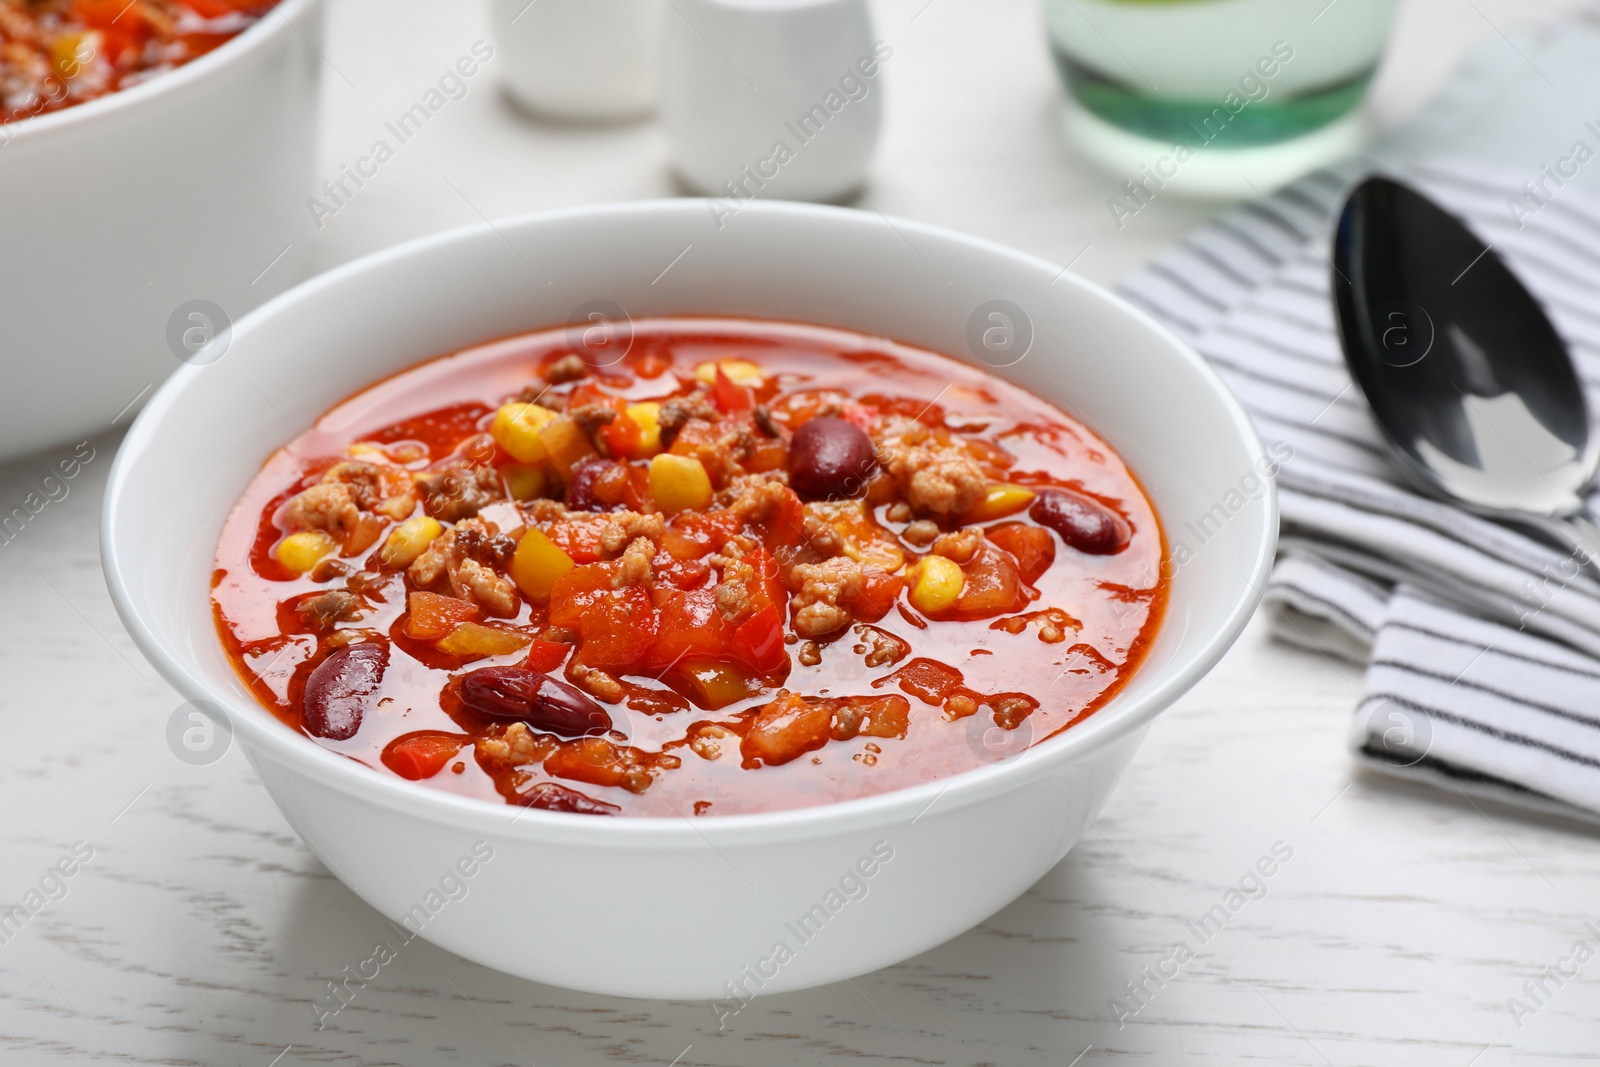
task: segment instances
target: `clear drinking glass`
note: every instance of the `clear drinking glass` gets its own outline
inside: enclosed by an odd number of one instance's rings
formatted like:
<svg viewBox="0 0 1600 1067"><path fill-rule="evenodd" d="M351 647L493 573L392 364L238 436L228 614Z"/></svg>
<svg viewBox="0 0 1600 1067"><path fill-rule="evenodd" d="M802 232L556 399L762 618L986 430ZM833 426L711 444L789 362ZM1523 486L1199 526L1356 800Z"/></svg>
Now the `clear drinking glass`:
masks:
<svg viewBox="0 0 1600 1067"><path fill-rule="evenodd" d="M1358 148L1364 133L1360 108L1389 36L1397 0L1043 0L1052 51L1068 94L1066 130L1083 151L1116 173L1138 178L1145 167L1189 193L1249 196L1249 184L1277 184Z"/></svg>

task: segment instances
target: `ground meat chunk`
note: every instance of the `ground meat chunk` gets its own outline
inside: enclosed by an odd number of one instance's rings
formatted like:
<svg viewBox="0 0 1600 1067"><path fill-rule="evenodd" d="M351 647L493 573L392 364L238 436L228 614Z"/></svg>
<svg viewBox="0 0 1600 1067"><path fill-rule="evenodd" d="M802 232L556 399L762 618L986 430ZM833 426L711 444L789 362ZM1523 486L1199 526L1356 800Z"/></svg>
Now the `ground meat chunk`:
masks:
<svg viewBox="0 0 1600 1067"><path fill-rule="evenodd" d="M757 404L753 410L752 415L753 421L758 430L770 438L778 439L783 436L783 428L774 418L769 408L763 404Z"/></svg>
<svg viewBox="0 0 1600 1067"><path fill-rule="evenodd" d="M349 487L337 482L322 482L303 491L290 499L286 507L286 518L291 528L297 530L322 530L343 539L353 532L360 523L361 515Z"/></svg>
<svg viewBox="0 0 1600 1067"><path fill-rule="evenodd" d="M554 745L549 739L536 736L524 722L513 722L506 727L499 737L487 737L479 741L476 747L478 754L489 759L515 766L540 762L553 751Z"/></svg>
<svg viewBox="0 0 1600 1067"><path fill-rule="evenodd" d="M719 496L719 504L737 514L746 524L763 523L771 520L786 500L789 491L783 481L764 474L740 475Z"/></svg>
<svg viewBox="0 0 1600 1067"><path fill-rule="evenodd" d="M646 537L638 537L631 542L619 561L617 570L612 579L613 588L620 589L636 585L647 585L653 580L653 571L652 562L656 553L656 545Z"/></svg>
<svg viewBox="0 0 1600 1067"><path fill-rule="evenodd" d="M715 448L726 457L740 464L747 462L753 455L756 443L755 434L748 425L738 424L728 428L716 439Z"/></svg>
<svg viewBox="0 0 1600 1067"><path fill-rule="evenodd" d="M672 398L663 403L658 414L662 445L669 448L683 428L692 420L696 419L712 424L720 418L718 411L703 395L696 394L686 397Z"/></svg>
<svg viewBox="0 0 1600 1067"><path fill-rule="evenodd" d="M607 672L578 663L573 663L568 669L567 676L569 680L603 702L615 704L621 702L627 692L621 682Z"/></svg>
<svg viewBox="0 0 1600 1067"><path fill-rule="evenodd" d="M930 520L923 519L910 523L902 533L903 540L915 546L924 547L932 543L940 536L938 525Z"/></svg>
<svg viewBox="0 0 1600 1067"><path fill-rule="evenodd" d="M486 505L505 498L499 473L492 467L456 459L439 469L416 477L417 486L421 493L424 509L433 517L443 522L456 522L475 516Z"/></svg>
<svg viewBox="0 0 1600 1067"><path fill-rule="evenodd" d="M968 527L949 533L943 534L933 543L932 552L960 564L969 562L982 544L984 539L982 531L976 528Z"/></svg>
<svg viewBox="0 0 1600 1067"><path fill-rule="evenodd" d="M415 504L415 497L411 491L409 475L402 468L380 466L370 462L348 460L337 463L324 474L323 482L343 484L349 489L353 500L359 509L383 514L398 521L410 516Z"/></svg>
<svg viewBox="0 0 1600 1067"><path fill-rule="evenodd" d="M706 561L719 571L720 577L716 589L716 601L719 609L728 621L736 624L745 620L753 613L762 578L748 560L760 546L759 542L744 534L736 534L730 537L719 552L706 557Z"/></svg>
<svg viewBox="0 0 1600 1067"><path fill-rule="evenodd" d="M466 519L442 534L411 564L408 573L415 585L426 587L446 578L454 595L476 602L491 616L514 617L521 603L515 584L495 569L507 566L515 550L515 541L508 536L494 533L478 518Z"/></svg>
<svg viewBox="0 0 1600 1067"><path fill-rule="evenodd" d="M577 380L588 375L589 368L585 360L578 354L572 353L558 359L543 370L542 375L545 381L552 385L558 385Z"/></svg>
<svg viewBox="0 0 1600 1067"><path fill-rule="evenodd" d="M445 575L452 561L456 534L455 529L449 529L434 539L417 559L409 566L408 573L413 582L424 587L432 585Z"/></svg>
<svg viewBox="0 0 1600 1067"><path fill-rule="evenodd" d="M508 568L517 548L517 539L505 534L490 532L490 528L481 519L473 518L460 522L455 529L455 545L463 555L495 569L504 570Z"/></svg>
<svg viewBox="0 0 1600 1067"><path fill-rule="evenodd" d="M718 608L730 624L741 622L751 614L754 595L752 589L757 580L755 569L749 564L741 560L728 560L716 590L716 601Z"/></svg>
<svg viewBox="0 0 1600 1067"><path fill-rule="evenodd" d="M864 590L864 578L860 563L843 556L837 556L821 563L796 565L790 572L790 585L797 589L793 602L794 611L793 626L795 633L804 638L823 637L834 633L851 623L853 615L840 603L859 595Z"/></svg>
<svg viewBox="0 0 1600 1067"><path fill-rule="evenodd" d="M595 403L579 405L566 413L583 433L590 443L601 455L606 456L610 454L603 438L599 433L600 429L614 421L618 412L610 405Z"/></svg>
<svg viewBox="0 0 1600 1067"><path fill-rule="evenodd" d="M890 475L913 511L942 521L958 518L982 500L988 488L988 479L979 463L966 449L955 443L941 440L923 424L899 415L882 420L874 436L880 464Z"/></svg>
<svg viewBox="0 0 1600 1067"><path fill-rule="evenodd" d="M362 604L358 597L345 590L331 590L300 602L296 611L317 629L327 629L339 622L355 621L361 617Z"/></svg>
<svg viewBox="0 0 1600 1067"><path fill-rule="evenodd" d="M474 559L466 559L450 572L451 585L459 597L476 601L491 615L510 618L516 615L520 602L519 595L515 583Z"/></svg>
<svg viewBox="0 0 1600 1067"><path fill-rule="evenodd" d="M839 555L843 551L844 545L843 537L835 526L825 518L808 512L803 520L803 531L806 542L819 558L828 558Z"/></svg>
<svg viewBox="0 0 1600 1067"><path fill-rule="evenodd" d="M522 514L529 520L531 525L548 526L565 518L569 511L561 501L539 498L521 505Z"/></svg>
<svg viewBox="0 0 1600 1067"><path fill-rule="evenodd" d="M665 531L665 525L661 515L624 511L608 516L609 521L601 531L599 545L601 555L606 558L615 557L639 538L643 538L654 544L659 542Z"/></svg>
<svg viewBox="0 0 1600 1067"><path fill-rule="evenodd" d="M864 657L865 667L874 668L895 663L909 654L910 646L902 639L886 631L874 626L860 624L855 627L855 632L861 640L855 645L853 650Z"/></svg>

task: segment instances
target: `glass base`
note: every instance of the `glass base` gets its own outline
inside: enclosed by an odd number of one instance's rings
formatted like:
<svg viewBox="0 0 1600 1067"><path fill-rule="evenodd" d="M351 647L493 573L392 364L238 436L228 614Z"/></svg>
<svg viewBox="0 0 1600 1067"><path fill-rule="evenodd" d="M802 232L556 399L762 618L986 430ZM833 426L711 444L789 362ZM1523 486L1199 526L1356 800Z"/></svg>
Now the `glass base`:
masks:
<svg viewBox="0 0 1600 1067"><path fill-rule="evenodd" d="M1293 139L1241 147L1192 146L1203 140L1196 136L1161 140L1129 132L1098 116L1069 96L1061 122L1069 140L1094 162L1121 180L1132 180L1158 196L1167 193L1196 198L1246 199L1286 184L1305 173L1355 153L1363 146L1368 133L1365 115L1358 107ZM1179 160L1179 144L1187 146L1188 158Z"/></svg>
<svg viewBox="0 0 1600 1067"><path fill-rule="evenodd" d="M1364 99L1375 69L1367 65L1330 84L1287 94L1259 78L1254 81L1262 96L1248 100L1236 91L1225 94L1246 101L1240 110L1232 111L1223 105L1223 92L1206 99L1147 93L1104 76L1068 56L1059 46L1053 49L1057 69L1070 95L1083 107L1114 126L1132 134L1156 140L1231 149L1263 146L1303 137L1349 114Z"/></svg>

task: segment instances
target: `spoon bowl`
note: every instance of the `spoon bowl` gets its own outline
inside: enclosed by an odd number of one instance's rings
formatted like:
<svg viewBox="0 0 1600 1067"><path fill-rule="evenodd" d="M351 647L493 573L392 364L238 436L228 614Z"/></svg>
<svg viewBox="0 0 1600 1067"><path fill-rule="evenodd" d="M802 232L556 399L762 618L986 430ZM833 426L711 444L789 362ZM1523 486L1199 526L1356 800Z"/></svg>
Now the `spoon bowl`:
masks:
<svg viewBox="0 0 1600 1067"><path fill-rule="evenodd" d="M1387 177L1368 177L1350 193L1338 221L1332 257L1336 318L1347 365L1364 394L1401 472L1424 493L1463 505L1474 512L1536 528L1564 544L1600 554L1600 532L1583 515L1582 493L1600 465L1600 437L1591 432L1588 406L1571 355L1542 307L1495 252L1456 217L1411 187Z"/></svg>

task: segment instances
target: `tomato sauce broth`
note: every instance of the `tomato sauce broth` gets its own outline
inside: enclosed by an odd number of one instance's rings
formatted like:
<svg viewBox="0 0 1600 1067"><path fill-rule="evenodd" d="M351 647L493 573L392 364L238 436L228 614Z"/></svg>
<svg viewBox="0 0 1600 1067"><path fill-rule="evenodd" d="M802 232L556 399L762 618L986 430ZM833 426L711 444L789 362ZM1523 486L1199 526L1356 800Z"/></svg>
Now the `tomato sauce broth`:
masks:
<svg viewBox="0 0 1600 1067"><path fill-rule="evenodd" d="M664 318L633 323L631 345L619 360L589 351L579 378L566 381L579 337L562 327L474 347L409 369L352 396L267 460L231 513L218 547L212 593L219 633L239 675L265 707L315 742L372 768L457 794L566 811L653 816L717 815L786 809L878 794L992 764L1077 724L1114 696L1140 664L1165 610L1164 539L1155 510L1112 446L1041 399L975 367L902 344L831 328L749 320ZM428 513L456 514L423 491L408 513L406 487L448 468L486 485L475 519L505 547L481 557L510 602L463 591L475 565L423 582L428 563L385 566L401 522L432 527ZM676 649L685 596L706 604L742 563L757 566L738 613L711 622L757 644L722 657L713 646L676 661L642 650L629 671L569 605L630 603L615 629L646 633L656 649ZM533 729L513 728L463 680L486 666L561 681L605 712L610 729L575 738ZM801 426L855 424L873 443L863 479L826 498L796 499ZM749 523L727 546L702 557L677 529L700 531L734 513L724 506L661 508L673 486L662 479L693 463L707 471L723 505L747 483L771 498L777 518ZM325 552L308 571L288 548L307 489L351 476L394 490L348 534L304 530ZM382 677L341 690L359 717L351 735L306 718L308 680L321 662L362 643ZM506 449L523 447L501 412L520 403L513 415L588 425L609 403L616 413L579 445L596 449L563 474L557 451L525 467ZM628 560L582 539L616 515L635 524L655 562L637 589L623 584ZM999 611L940 600L942 576L980 594L989 564L1020 590ZM557 582L546 603L522 557L529 527L542 528L559 551ZM977 468L987 481L979 502L950 513L917 476L954 480ZM412 636L420 609L449 602L459 621L445 638ZM641 425L683 417L674 400L703 413L654 444L638 444ZM844 599L801 592L807 574L845 575ZM1087 508L1116 543L1072 546ZM1054 560L1021 584L1031 547L1048 541ZM693 442L726 429L739 461ZM591 501L579 485L597 469L612 497ZM698 687L687 664L704 664L716 687ZM595 593L572 593L578 576L593 571ZM701 459L646 460L652 449ZM728 701L727 677L746 687ZM650 541L661 511L667 534ZM1061 527L1061 508L1081 517ZM567 627L551 621L565 604Z"/></svg>

